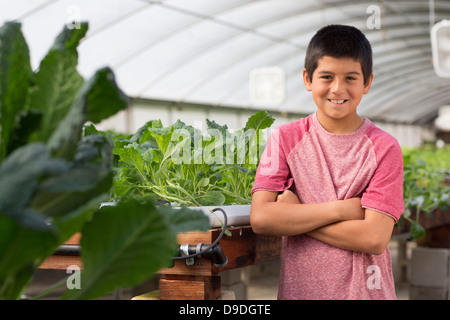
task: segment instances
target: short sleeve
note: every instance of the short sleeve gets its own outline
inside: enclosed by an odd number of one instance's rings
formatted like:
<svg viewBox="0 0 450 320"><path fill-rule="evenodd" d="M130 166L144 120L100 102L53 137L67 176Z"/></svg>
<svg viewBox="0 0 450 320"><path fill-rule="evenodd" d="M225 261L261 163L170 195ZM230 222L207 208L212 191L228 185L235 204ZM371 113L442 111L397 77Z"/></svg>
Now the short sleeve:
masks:
<svg viewBox="0 0 450 320"><path fill-rule="evenodd" d="M257 170L253 187L251 192L259 190L279 191L283 191L290 188L294 182L287 163L287 157L282 146L280 129L277 128L272 130L264 151L260 159Z"/></svg>
<svg viewBox="0 0 450 320"><path fill-rule="evenodd" d="M382 212L392 217L397 222L404 210L403 191L403 158L400 146L394 138L386 134L382 139L378 139L377 143L374 143L375 151L377 159L377 167L366 189L361 198L361 203L363 207Z"/></svg>

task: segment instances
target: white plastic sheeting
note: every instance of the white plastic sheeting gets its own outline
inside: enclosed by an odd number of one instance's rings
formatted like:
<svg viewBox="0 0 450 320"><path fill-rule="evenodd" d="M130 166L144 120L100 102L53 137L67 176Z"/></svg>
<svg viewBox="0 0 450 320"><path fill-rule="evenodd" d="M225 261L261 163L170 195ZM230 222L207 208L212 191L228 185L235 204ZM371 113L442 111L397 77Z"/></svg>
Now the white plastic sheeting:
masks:
<svg viewBox="0 0 450 320"><path fill-rule="evenodd" d="M309 0L175 0L159 1L125 0L0 0L0 23L10 20L22 21L22 28L31 49L32 63L35 68L65 24L75 27L78 21L89 21L89 32L79 48L79 71L87 78L99 67L109 65L114 71L120 86L131 97L255 109L270 109L285 112L309 113L315 110L310 94L305 90L301 76L306 46L316 30L325 25L335 23L353 25L361 29L372 43L374 54L374 81L371 91L364 97L359 110L360 114L379 120L421 124L433 122L440 106L450 104L450 80L441 78L435 74L431 61L430 27L436 22L450 18L450 0L381 1ZM252 69L278 66L285 74L285 98L277 105L268 106L251 103L249 82Z"/></svg>

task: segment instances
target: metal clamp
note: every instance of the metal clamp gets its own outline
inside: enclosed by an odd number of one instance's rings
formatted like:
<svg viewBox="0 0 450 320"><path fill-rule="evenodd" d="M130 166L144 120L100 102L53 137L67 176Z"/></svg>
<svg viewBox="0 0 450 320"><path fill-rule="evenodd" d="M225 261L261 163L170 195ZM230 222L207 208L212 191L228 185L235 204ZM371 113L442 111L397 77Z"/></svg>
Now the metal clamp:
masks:
<svg viewBox="0 0 450 320"><path fill-rule="evenodd" d="M181 256L188 256L189 254L189 244L183 244L185 245L180 245L179 249L181 254ZM194 265L194 258L192 257L186 259L186 265L190 266L193 265Z"/></svg>

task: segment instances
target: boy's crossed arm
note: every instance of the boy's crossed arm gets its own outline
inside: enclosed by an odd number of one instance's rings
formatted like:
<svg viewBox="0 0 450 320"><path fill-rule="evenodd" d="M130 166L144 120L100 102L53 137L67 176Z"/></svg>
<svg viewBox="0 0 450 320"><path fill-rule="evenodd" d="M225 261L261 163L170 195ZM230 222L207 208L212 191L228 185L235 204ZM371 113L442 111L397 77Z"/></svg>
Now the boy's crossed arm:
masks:
<svg viewBox="0 0 450 320"><path fill-rule="evenodd" d="M250 219L253 230L257 233L285 236L306 233L313 238L342 249L363 252L373 254L381 254L387 247L395 222L391 217L373 210L361 208L360 198L340 200L314 204L301 204L293 192L287 190L281 193L270 191L255 191L253 195Z"/></svg>

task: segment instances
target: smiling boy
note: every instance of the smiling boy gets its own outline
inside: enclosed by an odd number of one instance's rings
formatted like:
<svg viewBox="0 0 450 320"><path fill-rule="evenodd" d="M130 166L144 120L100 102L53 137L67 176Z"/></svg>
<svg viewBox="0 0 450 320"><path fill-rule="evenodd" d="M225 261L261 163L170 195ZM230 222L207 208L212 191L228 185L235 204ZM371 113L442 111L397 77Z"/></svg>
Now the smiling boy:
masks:
<svg viewBox="0 0 450 320"><path fill-rule="evenodd" d="M361 118L357 115L357 108L364 94L368 93L373 80L371 44L358 29L349 26L333 25L320 29L311 40L306 53L303 77L306 89L311 92L318 111L307 117L281 126L273 131L261 158L252 192L252 203L250 219L253 230L258 233L282 236L282 256L278 299L396 299L390 256L387 246L395 223L403 212L403 166L401 149L394 138L375 126L370 120Z"/></svg>

